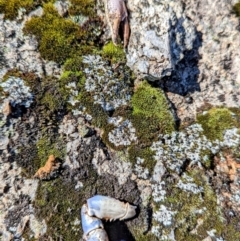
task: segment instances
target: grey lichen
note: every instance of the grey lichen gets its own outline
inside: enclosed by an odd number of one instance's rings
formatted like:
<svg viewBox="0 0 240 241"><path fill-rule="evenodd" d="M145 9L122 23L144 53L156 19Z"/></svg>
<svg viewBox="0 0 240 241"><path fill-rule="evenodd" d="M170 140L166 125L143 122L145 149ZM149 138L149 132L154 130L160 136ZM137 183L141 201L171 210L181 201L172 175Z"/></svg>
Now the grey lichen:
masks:
<svg viewBox="0 0 240 241"><path fill-rule="evenodd" d="M115 70L110 65L99 56L88 55L83 57L83 63L86 65L83 71L86 75L85 86L86 91L93 94L94 103L100 104L105 111L111 111L118 107L122 105L126 105L129 101L131 97L131 88L129 88L130 82L130 77L127 72L123 72L119 74L113 71Z"/></svg>
<svg viewBox="0 0 240 241"><path fill-rule="evenodd" d="M29 107L33 101L33 96L30 91L30 87L28 87L22 79L14 77L10 77L5 81L0 83L0 87L2 87L3 91L7 96L7 100L9 100L12 106L21 105L27 107Z"/></svg>

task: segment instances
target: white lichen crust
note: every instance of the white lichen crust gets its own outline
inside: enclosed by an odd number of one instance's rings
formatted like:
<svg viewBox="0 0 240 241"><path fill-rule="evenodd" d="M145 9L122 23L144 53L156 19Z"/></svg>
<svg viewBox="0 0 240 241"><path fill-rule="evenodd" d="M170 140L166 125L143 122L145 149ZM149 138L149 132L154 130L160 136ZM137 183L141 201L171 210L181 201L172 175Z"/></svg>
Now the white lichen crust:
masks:
<svg viewBox="0 0 240 241"><path fill-rule="evenodd" d="M133 142L137 140L136 133L136 131L132 124L128 119L124 120L120 117L116 118L109 118L108 122L112 124L117 128L115 128L111 131L108 134L108 140L116 146L128 146Z"/></svg>
<svg viewBox="0 0 240 241"><path fill-rule="evenodd" d="M13 77L9 77L7 80L1 83L0 82L0 87L2 87L3 91L3 92L7 94L7 98L5 98L5 100L7 99L11 104L14 108L17 105L21 105L26 107L26 108L30 106L30 105L33 101L33 96L30 92L30 89L21 78Z"/></svg>
<svg viewBox="0 0 240 241"><path fill-rule="evenodd" d="M99 56L88 55L83 57L83 62L86 66L83 71L86 76L85 87L86 91L93 93L94 103L100 104L105 111L111 111L118 107L122 105L126 105L129 101L131 97L131 93L130 91L129 84L126 80L127 78L124 73L121 78L115 74L111 66Z"/></svg>

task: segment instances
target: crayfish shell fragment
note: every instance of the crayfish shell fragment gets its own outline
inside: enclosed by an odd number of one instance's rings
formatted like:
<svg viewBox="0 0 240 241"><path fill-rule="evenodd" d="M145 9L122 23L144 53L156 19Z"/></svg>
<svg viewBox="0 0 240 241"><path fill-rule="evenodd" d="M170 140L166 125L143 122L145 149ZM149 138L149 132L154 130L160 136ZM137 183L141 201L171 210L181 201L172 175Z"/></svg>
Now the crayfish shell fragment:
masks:
<svg viewBox="0 0 240 241"><path fill-rule="evenodd" d="M96 229L92 231L86 236L88 237L85 237L85 240L90 241L109 241L106 231L103 229Z"/></svg>
<svg viewBox="0 0 240 241"><path fill-rule="evenodd" d="M99 195L97 195L87 200L87 211L89 216L94 216L98 218L112 221L117 219L122 220L131 218L135 216L136 214L136 207L127 203L125 203L110 197Z"/></svg>
<svg viewBox="0 0 240 241"><path fill-rule="evenodd" d="M92 231L98 229L102 229L104 228L103 224L101 220L95 217L89 216L87 212L88 210L87 206L88 205L84 204L81 209L81 213L82 227L85 235L87 235Z"/></svg>

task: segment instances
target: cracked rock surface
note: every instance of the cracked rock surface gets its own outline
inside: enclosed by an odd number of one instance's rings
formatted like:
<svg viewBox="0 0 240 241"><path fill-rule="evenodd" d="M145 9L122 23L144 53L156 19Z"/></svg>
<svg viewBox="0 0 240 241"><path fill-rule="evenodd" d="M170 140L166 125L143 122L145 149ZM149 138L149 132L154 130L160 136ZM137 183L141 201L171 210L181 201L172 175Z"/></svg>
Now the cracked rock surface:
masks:
<svg viewBox="0 0 240 241"><path fill-rule="evenodd" d="M194 119L198 109L206 103L217 105L235 106L239 108L240 73L239 69L240 55L239 19L232 12L232 7L238 1L226 1L222 0L217 2L203 1L143 1L136 0L127 2L130 15L131 34L127 58L127 63L138 75L143 76L152 81L157 81L161 87L165 89L169 98L176 108L179 117L183 122L189 119Z"/></svg>

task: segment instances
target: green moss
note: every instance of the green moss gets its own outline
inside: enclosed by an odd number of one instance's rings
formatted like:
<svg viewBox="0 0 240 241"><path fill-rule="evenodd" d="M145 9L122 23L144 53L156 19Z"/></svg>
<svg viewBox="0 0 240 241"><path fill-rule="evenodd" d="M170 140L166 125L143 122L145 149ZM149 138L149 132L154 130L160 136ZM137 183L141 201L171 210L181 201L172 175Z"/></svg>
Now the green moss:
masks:
<svg viewBox="0 0 240 241"><path fill-rule="evenodd" d="M45 77L40 83L40 85L34 86L34 91L38 91L38 93L36 96L36 101L38 105L44 106L45 110L43 114L44 117L55 115L56 113L60 111L64 111L66 108L68 98L69 94L69 90L64 86L68 83L66 79L59 78L61 79L57 79L54 77Z"/></svg>
<svg viewBox="0 0 240 241"><path fill-rule="evenodd" d="M4 18L6 19L10 19L12 20L17 17L18 13L18 10L21 8L25 8L27 9L31 7L33 3L33 0L0 0L0 13L4 13Z"/></svg>
<svg viewBox="0 0 240 241"><path fill-rule="evenodd" d="M35 166L38 166L38 168L45 165L46 162L49 156L50 155L54 155L55 157L63 160L65 155L65 148L63 143L61 139L54 140L56 139L54 138L50 138L49 136L45 135L37 141L36 145L37 147L37 159L35 159Z"/></svg>
<svg viewBox="0 0 240 241"><path fill-rule="evenodd" d="M176 227L175 232L175 236L176 240L181 241L185 241L202 240L208 236L207 231L214 229L216 230L216 235L221 236L225 229L227 225L223 219L223 215L221 211L218 206L217 201L216 195L210 186L207 178L202 171L198 170L193 170L186 173L189 176L193 178L195 184L200 187L203 187L203 192L201 193L195 194L189 191L185 191L179 188L173 184L168 186L168 192L165 199L163 204L167 206L172 210L177 212L174 217L174 224ZM187 182L184 179L183 182Z"/></svg>
<svg viewBox="0 0 240 241"><path fill-rule="evenodd" d="M82 71L82 57L78 55L74 56L70 57L72 58L67 59L65 63L64 64L64 70L66 71L77 72Z"/></svg>
<svg viewBox="0 0 240 241"><path fill-rule="evenodd" d="M235 127L235 123L232 112L229 109L225 108L219 108L215 107L211 109L204 115L202 114L197 116L197 122L201 124L203 128L203 132L206 137L211 140L215 140L217 139L222 140L223 138L224 131L228 129Z"/></svg>
<svg viewBox="0 0 240 241"><path fill-rule="evenodd" d="M137 89L132 97L131 102L133 109L132 118L133 124L136 129L139 140L143 143L148 145L161 133L163 134L170 133L175 130L175 122L172 114L170 111L169 105L163 92L159 89L154 88L149 85L145 80L144 82L140 83Z"/></svg>
<svg viewBox="0 0 240 241"><path fill-rule="evenodd" d="M115 46L111 41L103 47L102 52L103 57L109 59L113 63L125 61L126 56L125 55L123 48L120 46Z"/></svg>
<svg viewBox="0 0 240 241"><path fill-rule="evenodd" d="M93 16L95 13L96 12L95 7L95 0L70 0L71 5L69 9L69 13L72 15L82 15L80 14L87 16Z"/></svg>
<svg viewBox="0 0 240 241"><path fill-rule="evenodd" d="M237 217L233 217L230 224L228 225L227 226L225 230L224 231L222 237L223 235L224 240L231 241L233 241L240 240L239 223L239 218Z"/></svg>
<svg viewBox="0 0 240 241"><path fill-rule="evenodd" d="M149 232L150 233L144 234L143 234L141 229L135 229L134 231L133 229L134 239L136 241L158 241L159 239L159 238Z"/></svg>
<svg viewBox="0 0 240 241"><path fill-rule="evenodd" d="M151 145L153 141L157 141L158 136L161 132L161 124L158 117L155 115L150 116L146 116L143 114L140 113L132 115L131 120L134 127L135 127L137 136L139 140L139 144L143 146L149 146Z"/></svg>
<svg viewBox="0 0 240 241"><path fill-rule="evenodd" d="M81 50L81 40L85 33L80 27L69 20L65 19L59 15L57 11L54 7L52 3L48 3L43 5L44 15L40 17L33 17L25 24L24 31L25 34L31 34L35 35L39 42L39 49L42 57L46 59L55 61L59 63L62 63L72 55Z"/></svg>
<svg viewBox="0 0 240 241"><path fill-rule="evenodd" d="M60 237L67 241L77 240L81 235L80 216L79 214L80 208L83 204L83 200L82 196L79 192L75 191L74 186L71 182L64 182L59 178L52 181L46 182L40 182L37 192L34 205L37 211L37 214L40 219L45 219L47 226L47 232L45 235L47 238L52 237L54 241L60 238ZM78 220L80 221L74 224L74 220Z"/></svg>
<svg viewBox="0 0 240 241"><path fill-rule="evenodd" d="M131 163L135 164L137 160L137 156L145 160L144 161L143 164L141 164L144 168L148 168L148 169L151 174L153 170L156 163L156 161L153 157L155 153L155 152L150 149L149 147L145 148L141 148L139 145L135 144L134 145L130 145L132 146L128 149L129 157L129 159Z"/></svg>
<svg viewBox="0 0 240 241"><path fill-rule="evenodd" d="M18 16L18 11L20 8L24 8L25 9L27 13L35 9L36 7L41 6L45 3L52 2L50 3L54 3L56 1L54 0L8 0L10 1L4 0L0 0L0 13L4 13L4 18L7 19L13 20L14 19Z"/></svg>
<svg viewBox="0 0 240 241"><path fill-rule="evenodd" d="M234 13L239 17L240 17L240 1L234 5L233 8Z"/></svg>

